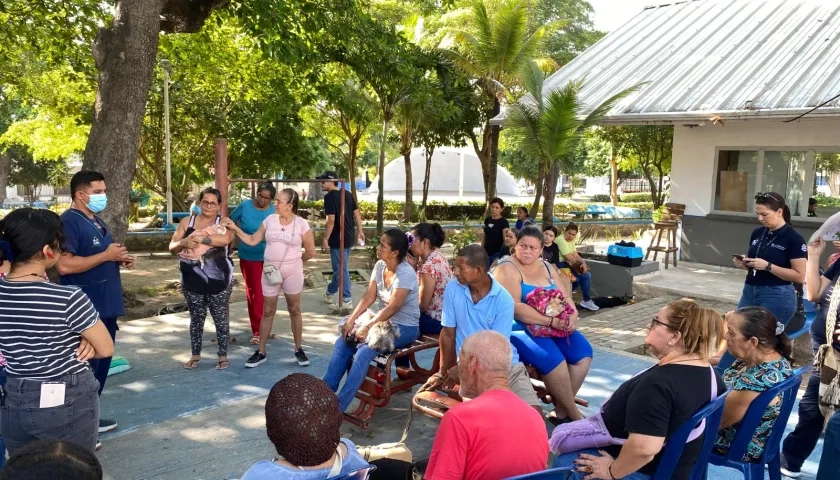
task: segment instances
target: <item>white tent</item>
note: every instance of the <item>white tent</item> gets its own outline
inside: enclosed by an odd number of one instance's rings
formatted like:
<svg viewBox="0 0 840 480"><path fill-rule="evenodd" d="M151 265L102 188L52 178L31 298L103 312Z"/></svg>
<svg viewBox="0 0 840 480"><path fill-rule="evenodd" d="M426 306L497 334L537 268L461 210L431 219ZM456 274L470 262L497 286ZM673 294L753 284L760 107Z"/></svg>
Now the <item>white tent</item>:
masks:
<svg viewBox="0 0 840 480"><path fill-rule="evenodd" d="M470 148L437 147L434 152L431 166L429 192L430 196L484 197L483 175L480 162L474 151ZM385 166L384 194L404 194L406 189L405 161L403 157L398 157ZM422 195L426 163L426 151L422 148L414 148L411 154L412 188L415 195ZM519 190L514 179L507 170L499 165L497 176L497 195L502 196L519 196ZM372 195L378 193L378 175L374 180L369 191Z"/></svg>

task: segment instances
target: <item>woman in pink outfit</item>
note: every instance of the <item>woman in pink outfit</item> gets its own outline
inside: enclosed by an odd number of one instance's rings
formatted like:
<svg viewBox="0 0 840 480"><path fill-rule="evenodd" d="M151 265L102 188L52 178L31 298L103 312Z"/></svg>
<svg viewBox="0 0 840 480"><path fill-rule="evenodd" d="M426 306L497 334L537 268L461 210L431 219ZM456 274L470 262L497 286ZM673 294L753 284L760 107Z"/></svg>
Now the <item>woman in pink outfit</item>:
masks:
<svg viewBox="0 0 840 480"><path fill-rule="evenodd" d="M255 245L265 240L266 244L262 281L262 288L264 299L263 314L259 330L259 348L248 360L244 366L252 368L266 362L266 345L271 333L280 293L284 294L291 321L296 361L301 366L306 366L310 363L302 347L302 318L300 306L300 295L303 289L304 281L303 263L315 256L314 236L306 220L296 215L299 201L297 192L287 188L280 192L276 199L275 208L276 214L271 215L264 220L262 226L252 235L248 235L231 220L224 225L233 230L241 241L249 245Z"/></svg>

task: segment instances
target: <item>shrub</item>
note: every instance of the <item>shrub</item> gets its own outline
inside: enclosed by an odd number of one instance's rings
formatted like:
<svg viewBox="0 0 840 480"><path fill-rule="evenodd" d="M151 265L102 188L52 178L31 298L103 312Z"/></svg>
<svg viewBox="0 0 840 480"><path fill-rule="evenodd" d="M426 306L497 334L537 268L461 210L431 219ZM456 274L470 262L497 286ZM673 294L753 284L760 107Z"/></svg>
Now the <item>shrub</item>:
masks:
<svg viewBox="0 0 840 480"><path fill-rule="evenodd" d="M652 196L650 192L640 192L636 193L625 193L620 196L620 202L652 202Z"/></svg>
<svg viewBox="0 0 840 480"><path fill-rule="evenodd" d="M590 201L593 202L601 202L599 203L608 202L606 203L611 202L611 198L609 194L597 194L590 197Z"/></svg>
<svg viewBox="0 0 840 480"><path fill-rule="evenodd" d="M820 194L813 197L817 202L817 206L822 207L840 207L840 198L830 197Z"/></svg>

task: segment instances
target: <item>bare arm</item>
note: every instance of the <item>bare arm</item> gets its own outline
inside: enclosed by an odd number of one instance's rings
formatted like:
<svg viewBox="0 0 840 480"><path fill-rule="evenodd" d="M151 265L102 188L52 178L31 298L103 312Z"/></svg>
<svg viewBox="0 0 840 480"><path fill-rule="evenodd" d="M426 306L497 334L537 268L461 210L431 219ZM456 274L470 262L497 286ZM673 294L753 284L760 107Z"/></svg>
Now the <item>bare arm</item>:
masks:
<svg viewBox="0 0 840 480"><path fill-rule="evenodd" d="M305 262L315 257L316 255L316 251L314 241L314 235L311 229L302 235L302 240L304 251L302 259Z"/></svg>
<svg viewBox="0 0 840 480"><path fill-rule="evenodd" d="M355 221L357 228L357 238L364 240L365 236L360 211L361 210L357 209L353 211Z"/></svg>
<svg viewBox="0 0 840 480"><path fill-rule="evenodd" d="M540 313L532 307L526 304L521 302L521 287L520 278L518 273L513 266L506 264L500 264L495 270L493 275L508 292L514 300L514 315L517 320L527 324L542 325L549 326L552 322L551 318ZM554 279L560 279L559 286L563 289L564 297L570 298L570 291L568 278L560 274L554 269ZM570 325L576 324L577 318L577 311L570 319ZM554 327L559 328L556 321Z"/></svg>
<svg viewBox="0 0 840 480"><path fill-rule="evenodd" d="M56 265L56 269L60 275L68 275L82 273L92 269L104 263L111 261L123 261L127 260L127 249L119 244L111 244L106 250L98 254L86 257L75 255L69 252L62 252Z"/></svg>
<svg viewBox="0 0 840 480"><path fill-rule="evenodd" d="M805 258L790 259L791 268L784 268L774 264L770 273L783 280L802 284L805 280L806 266L807 262ZM768 264L766 260L759 258L745 258L744 263L748 266L757 270L765 270Z"/></svg>
<svg viewBox="0 0 840 480"><path fill-rule="evenodd" d="M185 236L187 222L183 221L178 223L178 226L175 231L169 245L169 249L170 253L174 254L178 253L185 248L187 248L190 242Z"/></svg>
<svg viewBox="0 0 840 480"><path fill-rule="evenodd" d="M817 302L823 294L825 290L832 281L820 274L820 258L825 246L825 241L820 238L819 242L814 242L808 245L808 256L806 266L806 286L805 295L808 300L813 302Z"/></svg>
<svg viewBox="0 0 840 480"><path fill-rule="evenodd" d="M436 283L436 279L431 274L425 273L420 274L419 293L419 307L421 312L427 312L431 305L433 300Z"/></svg>
<svg viewBox="0 0 840 480"><path fill-rule="evenodd" d="M234 234L232 230L226 227L226 232L223 234L216 234L205 236L210 238L211 245L215 247L223 247L231 244L233 240L233 236ZM220 225L224 226L227 224L235 224L231 219L227 218L221 218Z"/></svg>
<svg viewBox="0 0 840 480"><path fill-rule="evenodd" d="M759 392L748 391L744 390L737 390L729 393L725 401L723 415L720 426L721 429L734 425L741 421L746 413L752 401L759 396Z"/></svg>
<svg viewBox="0 0 840 480"><path fill-rule="evenodd" d="M636 472L651 461L661 450L664 445L665 437L659 437L630 433L628 439L622 447L619 455L612 464L610 470L614 478L622 478Z"/></svg>
<svg viewBox="0 0 840 480"><path fill-rule="evenodd" d="M371 307L376 300L377 292L376 282L372 279L368 284L365 292L352 313L348 319L348 323L352 323L368 309Z"/></svg>
<svg viewBox="0 0 840 480"><path fill-rule="evenodd" d="M102 321L97 321L94 325L81 333L82 338L91 344L95 351L94 358L105 358L112 357L114 353L114 344L107 329L104 325Z"/></svg>
<svg viewBox="0 0 840 480"><path fill-rule="evenodd" d="M440 356L440 372L445 375L449 370L457 364L456 339L455 341L456 331L455 327L443 327L439 336Z"/></svg>
<svg viewBox="0 0 840 480"><path fill-rule="evenodd" d="M325 227L325 231L323 241L323 247L325 250L329 248L328 245L328 240L332 233L335 223L335 215L327 215Z"/></svg>
<svg viewBox="0 0 840 480"><path fill-rule="evenodd" d="M249 246L255 246L262 242L265 238L265 225L261 224L258 230L254 234L250 235L246 234L241 228L232 221L228 219L223 225L229 230L226 235L232 235L232 232L235 232L238 239ZM220 247L224 245L216 245ZM230 243L231 237L228 243ZM227 243L223 244L227 246Z"/></svg>
<svg viewBox="0 0 840 480"><path fill-rule="evenodd" d="M389 302L386 307L379 311L371 324L386 321L391 319L391 317L401 309L410 290L406 288L396 288L392 294Z"/></svg>

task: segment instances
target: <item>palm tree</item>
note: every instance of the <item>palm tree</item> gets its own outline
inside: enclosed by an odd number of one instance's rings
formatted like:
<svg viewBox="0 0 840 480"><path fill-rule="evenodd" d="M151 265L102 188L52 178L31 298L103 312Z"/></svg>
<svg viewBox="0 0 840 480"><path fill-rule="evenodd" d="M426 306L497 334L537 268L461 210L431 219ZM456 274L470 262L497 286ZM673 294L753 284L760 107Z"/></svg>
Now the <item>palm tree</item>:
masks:
<svg viewBox="0 0 840 480"><path fill-rule="evenodd" d="M486 203L489 209L489 200L496 196L496 184L498 156L499 125L490 125L490 119L499 114L508 86L517 80L517 74L536 52L545 27L535 29L529 28L529 0L474 0L470 7L470 15L465 19L464 28L453 31L457 47L449 52L454 62L473 78L487 101L481 143L474 132L470 132L469 136L474 149L481 162L484 180Z"/></svg>
<svg viewBox="0 0 840 480"><path fill-rule="evenodd" d="M571 165L563 165L570 160L567 153L572 151L587 129L600 121L617 102L638 89L642 85L637 85L614 95L596 107L585 117L581 117L582 105L578 96L584 81L571 81L563 87L546 93L544 89L545 74L535 61L528 61L522 69L521 79L527 95L509 109L506 115L505 126L513 135L517 135L525 152L538 158L545 173L543 184L543 225L549 225L553 223L554 200L558 173L561 169L568 170Z"/></svg>

